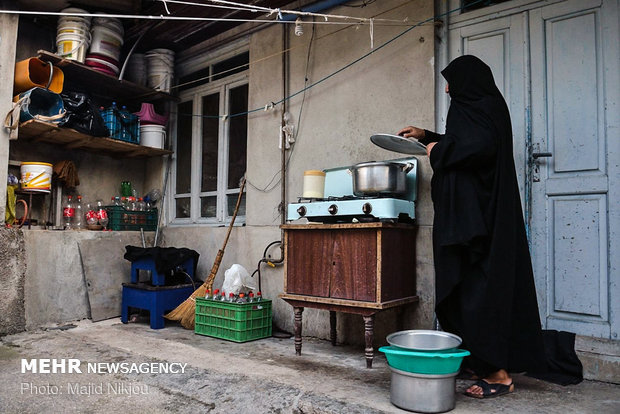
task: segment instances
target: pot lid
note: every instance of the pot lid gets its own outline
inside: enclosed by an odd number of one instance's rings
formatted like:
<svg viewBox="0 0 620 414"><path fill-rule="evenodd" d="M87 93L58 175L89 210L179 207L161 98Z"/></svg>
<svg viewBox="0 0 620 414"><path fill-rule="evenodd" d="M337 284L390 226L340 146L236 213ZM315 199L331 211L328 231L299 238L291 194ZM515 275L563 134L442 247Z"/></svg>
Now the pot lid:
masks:
<svg viewBox="0 0 620 414"><path fill-rule="evenodd" d="M418 155L427 155L426 146L420 143L416 140L402 137L402 136L390 134L373 134L370 139L374 144L384 149L405 154Z"/></svg>

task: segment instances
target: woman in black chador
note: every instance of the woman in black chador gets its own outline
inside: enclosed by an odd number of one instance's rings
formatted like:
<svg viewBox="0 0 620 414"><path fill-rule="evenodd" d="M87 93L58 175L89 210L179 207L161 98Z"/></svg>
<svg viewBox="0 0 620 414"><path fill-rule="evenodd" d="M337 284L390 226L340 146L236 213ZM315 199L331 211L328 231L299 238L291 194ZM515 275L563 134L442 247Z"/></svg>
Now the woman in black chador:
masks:
<svg viewBox="0 0 620 414"><path fill-rule="evenodd" d="M433 171L431 194L435 211L433 235L434 257L436 276L436 314L443 329L458 335L463 339L463 346L472 352L465 369L481 379L466 390L466 395L482 398L513 392L514 387L509 372L540 371L545 365L541 329L532 270L514 164L510 115L506 104L494 81L490 68L475 56L462 56L451 62L441 73L447 81L446 91L451 97L445 136L415 127L406 127L398 133L403 136L415 138L426 145Z"/></svg>

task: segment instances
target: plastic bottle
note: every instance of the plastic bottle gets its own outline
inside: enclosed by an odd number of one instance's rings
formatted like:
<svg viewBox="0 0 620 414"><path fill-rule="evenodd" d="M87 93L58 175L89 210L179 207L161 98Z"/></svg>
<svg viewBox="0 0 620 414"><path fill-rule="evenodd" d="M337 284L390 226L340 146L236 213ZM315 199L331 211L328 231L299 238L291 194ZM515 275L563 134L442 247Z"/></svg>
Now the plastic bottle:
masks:
<svg viewBox="0 0 620 414"><path fill-rule="evenodd" d="M246 303L247 301L247 300L244 293L240 293L238 296L237 301L235 302L240 303Z"/></svg>
<svg viewBox="0 0 620 414"><path fill-rule="evenodd" d="M204 298L208 300L211 300L212 298L211 291L210 289L206 289L205 295Z"/></svg>
<svg viewBox="0 0 620 414"><path fill-rule="evenodd" d="M235 294L231 292L229 295L228 300L228 302L235 302Z"/></svg>
<svg viewBox="0 0 620 414"><path fill-rule="evenodd" d="M258 302L262 300L262 296L261 292L258 292L256 293L255 302Z"/></svg>
<svg viewBox="0 0 620 414"><path fill-rule="evenodd" d="M145 205L145 201L144 203L143 198L138 198L137 207L137 211L146 211Z"/></svg>
<svg viewBox="0 0 620 414"><path fill-rule="evenodd" d="M67 199L67 201L63 208L63 224L65 229L71 229L73 225L73 218L75 214L75 211L71 195L69 195Z"/></svg>
<svg viewBox="0 0 620 414"><path fill-rule="evenodd" d="M85 222L84 211L82 203L82 199L81 195L77 195L77 201L75 205L75 214L73 220L73 228L77 230L84 229L85 227Z"/></svg>
<svg viewBox="0 0 620 414"><path fill-rule="evenodd" d="M248 295L248 300L246 300L250 303L255 301L254 294L255 293L250 292Z"/></svg>
<svg viewBox="0 0 620 414"><path fill-rule="evenodd" d="M227 299L225 291L223 291L221 292L220 301L226 301Z"/></svg>
<svg viewBox="0 0 620 414"><path fill-rule="evenodd" d="M213 292L212 299L215 301L220 300L220 298L219 289L215 289Z"/></svg>

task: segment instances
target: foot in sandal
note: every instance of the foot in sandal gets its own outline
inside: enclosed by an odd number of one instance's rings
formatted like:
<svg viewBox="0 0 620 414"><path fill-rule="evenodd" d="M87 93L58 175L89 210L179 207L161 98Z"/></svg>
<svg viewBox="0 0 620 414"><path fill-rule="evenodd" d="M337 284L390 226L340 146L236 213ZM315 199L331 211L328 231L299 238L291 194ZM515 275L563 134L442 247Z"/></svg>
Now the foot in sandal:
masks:
<svg viewBox="0 0 620 414"><path fill-rule="evenodd" d="M502 369L483 379L479 380L473 385L466 390L464 394L470 397L482 399L495 397L514 392L514 385L511 378L505 370Z"/></svg>

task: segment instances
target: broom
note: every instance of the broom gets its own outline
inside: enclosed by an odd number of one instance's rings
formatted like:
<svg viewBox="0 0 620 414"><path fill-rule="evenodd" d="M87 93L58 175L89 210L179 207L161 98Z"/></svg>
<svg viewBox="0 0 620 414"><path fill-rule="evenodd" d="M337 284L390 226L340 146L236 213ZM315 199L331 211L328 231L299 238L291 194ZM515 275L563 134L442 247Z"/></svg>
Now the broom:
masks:
<svg viewBox="0 0 620 414"><path fill-rule="evenodd" d="M163 316L169 320L180 321L182 326L187 329L194 329L195 323L195 297L199 296L204 298L207 289L211 289L223 257L225 248L238 212L246 181L245 176L242 180L239 194L233 215L222 247L218 252L207 280L182 303L176 309Z"/></svg>

